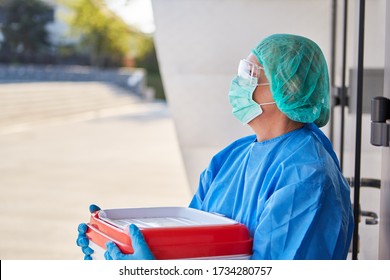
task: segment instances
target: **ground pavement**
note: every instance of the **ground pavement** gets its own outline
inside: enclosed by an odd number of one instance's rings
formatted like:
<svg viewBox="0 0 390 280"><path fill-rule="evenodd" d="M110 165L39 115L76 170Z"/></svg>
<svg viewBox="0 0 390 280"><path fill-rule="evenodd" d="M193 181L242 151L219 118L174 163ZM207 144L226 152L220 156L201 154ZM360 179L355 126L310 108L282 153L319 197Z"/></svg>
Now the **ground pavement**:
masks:
<svg viewBox="0 0 390 280"><path fill-rule="evenodd" d="M34 84L0 84L0 170L0 259L59 259L81 259L82 255L75 243L78 223L89 221L88 205L94 203L104 208L164 206L187 206L191 197L179 149L173 122L166 104L162 102L147 102L116 87L99 83L38 83Z"/></svg>

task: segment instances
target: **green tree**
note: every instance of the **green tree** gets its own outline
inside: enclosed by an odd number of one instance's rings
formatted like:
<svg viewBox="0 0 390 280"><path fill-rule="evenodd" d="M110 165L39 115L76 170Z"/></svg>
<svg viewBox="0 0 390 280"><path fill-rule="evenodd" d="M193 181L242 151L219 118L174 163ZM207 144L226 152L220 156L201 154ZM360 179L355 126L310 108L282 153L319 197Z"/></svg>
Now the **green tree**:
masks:
<svg viewBox="0 0 390 280"><path fill-rule="evenodd" d="M53 20L53 11L51 7L39 0L1 0L0 4L5 13L5 19L1 31L4 37L4 41L2 45L2 50L12 53L22 53L30 55L39 52L43 52L49 47L48 34L46 27L46 25Z"/></svg>
<svg viewBox="0 0 390 280"><path fill-rule="evenodd" d="M73 36L77 36L80 40L80 46L84 53L89 54L92 66L103 67L110 62L120 66L124 58L132 53L132 49L138 50L134 55L139 55L140 48L139 47L146 38L133 30L121 19L108 9L102 0L61 0L70 10L71 14L68 20L71 27Z"/></svg>

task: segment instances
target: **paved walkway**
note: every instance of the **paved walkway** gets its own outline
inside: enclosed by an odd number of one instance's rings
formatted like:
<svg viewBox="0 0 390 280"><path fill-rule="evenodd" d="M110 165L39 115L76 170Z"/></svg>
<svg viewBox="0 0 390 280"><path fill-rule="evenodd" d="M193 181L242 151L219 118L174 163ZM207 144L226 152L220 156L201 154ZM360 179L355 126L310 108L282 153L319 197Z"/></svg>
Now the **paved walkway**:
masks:
<svg viewBox="0 0 390 280"><path fill-rule="evenodd" d="M107 106L85 107L74 112L63 108L64 98L55 103L50 103L48 99L52 100L56 91L65 96L73 96L68 100L80 105L74 93L81 89L89 94L92 101L100 94L111 96L112 105L123 94L117 94L120 89L97 83L74 84L57 84L53 92L53 84L30 84L0 85L0 107L5 107L5 95L8 99L8 122L4 113L0 118L0 259L81 259L82 255L75 243L78 223L88 221L88 207L92 202L104 208L162 206L187 206L191 196L186 180L173 123L165 103L157 102L145 102L136 97L129 95L126 103ZM21 97L19 101L10 101L10 92L18 92ZM62 108L61 114L53 114L55 105ZM37 99L44 91L47 97L37 103ZM22 110L20 103L22 99L25 106ZM42 113L44 108L53 113ZM10 115L18 115L20 121Z"/></svg>

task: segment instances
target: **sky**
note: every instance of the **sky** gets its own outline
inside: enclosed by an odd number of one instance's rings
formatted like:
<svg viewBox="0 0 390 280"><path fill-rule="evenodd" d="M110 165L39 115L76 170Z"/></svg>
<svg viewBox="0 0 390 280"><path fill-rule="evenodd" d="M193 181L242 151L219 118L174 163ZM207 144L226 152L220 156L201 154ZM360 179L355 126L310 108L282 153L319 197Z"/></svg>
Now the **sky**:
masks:
<svg viewBox="0 0 390 280"><path fill-rule="evenodd" d="M109 8L121 17L125 22L138 28L142 31L146 33L153 33L155 29L151 0L105 0Z"/></svg>

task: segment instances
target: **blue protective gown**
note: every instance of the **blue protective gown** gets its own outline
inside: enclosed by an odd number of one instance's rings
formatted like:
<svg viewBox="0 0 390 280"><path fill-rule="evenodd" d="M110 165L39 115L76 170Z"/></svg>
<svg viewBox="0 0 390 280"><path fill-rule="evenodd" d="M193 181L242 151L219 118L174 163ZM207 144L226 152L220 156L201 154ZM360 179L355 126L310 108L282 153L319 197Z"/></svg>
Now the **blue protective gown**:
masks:
<svg viewBox="0 0 390 280"><path fill-rule="evenodd" d="M219 213L246 225L253 238L253 259L346 259L354 228L349 186L341 172L337 158L327 137L313 124L307 124L302 128L272 139L257 143L255 135L242 138L232 143L213 157L210 164L201 175L198 189L191 202L190 207L209 212Z"/></svg>

